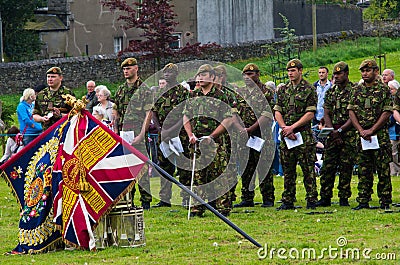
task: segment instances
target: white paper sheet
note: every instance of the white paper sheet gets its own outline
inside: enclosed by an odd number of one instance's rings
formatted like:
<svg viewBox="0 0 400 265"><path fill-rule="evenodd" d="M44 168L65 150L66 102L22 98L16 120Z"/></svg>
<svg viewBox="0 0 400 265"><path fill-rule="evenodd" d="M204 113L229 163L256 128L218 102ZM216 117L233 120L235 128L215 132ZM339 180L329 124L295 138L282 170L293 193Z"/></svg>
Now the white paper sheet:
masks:
<svg viewBox="0 0 400 265"><path fill-rule="evenodd" d="M300 132L299 132L294 135L298 138L296 140L292 140L286 137L284 137L284 139L288 148L289 149L293 148L297 146L299 146L303 144L303 140Z"/></svg>
<svg viewBox="0 0 400 265"><path fill-rule="evenodd" d="M263 139L256 136L250 136L246 144L246 146L251 148L259 152L260 152L265 142Z"/></svg>
<svg viewBox="0 0 400 265"><path fill-rule="evenodd" d="M328 136L334 129L335 128L322 128L320 132L317 137L320 138L324 138Z"/></svg>
<svg viewBox="0 0 400 265"><path fill-rule="evenodd" d="M121 131L120 134L121 138L123 139L130 144L132 144L135 136L134 135L134 131Z"/></svg>
<svg viewBox="0 0 400 265"><path fill-rule="evenodd" d="M183 147L181 141L179 137L176 137L169 140L168 143L164 141L162 141L160 145L160 149L164 157L167 158L172 154L176 154L178 157L183 151Z"/></svg>
<svg viewBox="0 0 400 265"><path fill-rule="evenodd" d="M379 146L379 144L378 139L376 135L372 136L371 137L371 142L362 138L360 138L361 140L362 150L372 150L381 148Z"/></svg>

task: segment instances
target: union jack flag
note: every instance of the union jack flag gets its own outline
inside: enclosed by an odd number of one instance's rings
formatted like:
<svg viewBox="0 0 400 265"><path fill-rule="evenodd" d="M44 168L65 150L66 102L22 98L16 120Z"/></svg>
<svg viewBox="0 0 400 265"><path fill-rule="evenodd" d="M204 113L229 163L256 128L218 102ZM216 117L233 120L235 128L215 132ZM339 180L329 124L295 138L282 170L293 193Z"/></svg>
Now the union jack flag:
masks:
<svg viewBox="0 0 400 265"><path fill-rule="evenodd" d="M48 129L16 155L0 167L2 175L10 185L16 196L21 208L21 217L19 227L19 243L13 252L20 253L34 253L57 247L63 241L83 249L91 249L95 247L93 235L93 229L101 217L108 213L111 209L133 186L136 178L140 177L145 171L144 165L148 158L132 147L85 110L71 117L65 117Z"/></svg>

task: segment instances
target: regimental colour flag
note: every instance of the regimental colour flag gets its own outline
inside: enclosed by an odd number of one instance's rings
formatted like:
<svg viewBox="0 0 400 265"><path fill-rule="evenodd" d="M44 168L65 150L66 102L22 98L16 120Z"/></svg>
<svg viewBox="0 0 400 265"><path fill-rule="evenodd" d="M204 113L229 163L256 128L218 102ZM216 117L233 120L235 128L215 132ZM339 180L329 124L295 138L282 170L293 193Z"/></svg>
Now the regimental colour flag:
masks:
<svg viewBox="0 0 400 265"><path fill-rule="evenodd" d="M95 249L93 230L102 216L106 215L117 202L131 189L135 182L145 171L145 162L148 158L132 147L84 109L75 115L66 116L47 130L3 165L0 168L2 177L6 180L16 196L21 208L19 227L19 243L13 252L18 253L36 253L56 248L62 246L64 242L82 249Z"/></svg>

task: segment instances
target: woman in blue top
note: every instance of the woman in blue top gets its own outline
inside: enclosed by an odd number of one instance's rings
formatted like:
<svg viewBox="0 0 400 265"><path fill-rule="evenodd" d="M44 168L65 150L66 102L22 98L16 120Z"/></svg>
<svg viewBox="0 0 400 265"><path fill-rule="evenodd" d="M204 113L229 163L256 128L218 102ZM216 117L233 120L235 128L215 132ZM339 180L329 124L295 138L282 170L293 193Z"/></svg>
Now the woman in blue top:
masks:
<svg viewBox="0 0 400 265"><path fill-rule="evenodd" d="M32 112L34 108L34 102L36 99L36 95L34 90L30 88L24 89L23 95L19 104L17 108L17 114L20 127L20 130L23 135L23 142L24 146L25 146L37 137L42 131L42 125L34 120L32 116Z"/></svg>

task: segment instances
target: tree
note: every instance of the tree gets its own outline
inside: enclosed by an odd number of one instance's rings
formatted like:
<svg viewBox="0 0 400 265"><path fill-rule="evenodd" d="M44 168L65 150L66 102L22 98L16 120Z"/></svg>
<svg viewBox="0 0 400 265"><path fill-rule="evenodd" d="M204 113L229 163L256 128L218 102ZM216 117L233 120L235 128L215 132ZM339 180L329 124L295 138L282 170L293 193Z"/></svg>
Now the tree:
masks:
<svg viewBox="0 0 400 265"><path fill-rule="evenodd" d="M297 41L297 37L294 29L289 28L289 21L283 14L279 13L283 20L285 27L283 28L275 28L275 30L279 30L282 40L274 44L266 46L272 55L271 56L271 70L270 75L272 76L275 83L286 83L287 79L286 65L288 61L295 58L300 59L300 46Z"/></svg>
<svg viewBox="0 0 400 265"><path fill-rule="evenodd" d="M364 11L363 15L364 19L366 19L371 21L376 24L377 24L378 40L378 48L379 68L382 69L381 64L381 58L385 56L381 54L381 22L384 20L391 18L391 15L398 10L397 1L393 0L371 0L370 6Z"/></svg>
<svg viewBox="0 0 400 265"><path fill-rule="evenodd" d="M24 29L26 22L32 19L34 15L34 11L38 7L43 6L43 0L22 1L10 0L0 0L0 9L3 25L3 44L5 57L10 61L25 61L34 59L40 50L41 44L39 37L36 33Z"/></svg>
<svg viewBox="0 0 400 265"><path fill-rule="evenodd" d="M125 1L108 1L106 0L102 2L104 6L109 7L111 11L119 10L124 12L126 14L120 15L118 19L124 22L124 29L136 28L141 30L140 36L144 39L131 42L124 52L143 52L148 54L144 56L156 58L158 66L160 67L160 59L174 54L174 50L170 46L170 44L176 41L177 37L173 35L174 29L178 23L173 19L177 16L172 9L173 7L168 0L144 0L141 2L135 2L130 5Z"/></svg>
<svg viewBox="0 0 400 265"><path fill-rule="evenodd" d="M125 23L123 27L125 29L137 28L141 31L140 37L144 40L132 41L126 49L121 53L128 52L142 52L144 57L153 58L157 59L157 68L161 69L161 59L182 54L199 56L209 50L221 47L215 43L201 45L200 43L188 44L184 47L180 49L172 49L171 44L178 40L174 35L175 27L178 23L174 20L177 16L173 10L174 5L170 4L170 0L144 0L137 2L133 1L131 5L124 0L103 0L102 5L108 7L112 11L120 10L124 13L117 18Z"/></svg>

